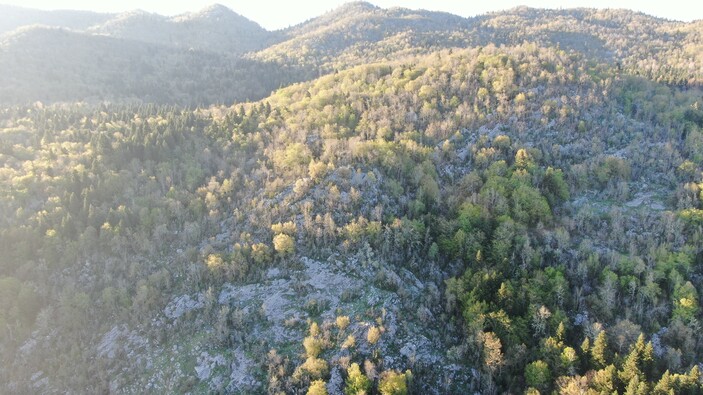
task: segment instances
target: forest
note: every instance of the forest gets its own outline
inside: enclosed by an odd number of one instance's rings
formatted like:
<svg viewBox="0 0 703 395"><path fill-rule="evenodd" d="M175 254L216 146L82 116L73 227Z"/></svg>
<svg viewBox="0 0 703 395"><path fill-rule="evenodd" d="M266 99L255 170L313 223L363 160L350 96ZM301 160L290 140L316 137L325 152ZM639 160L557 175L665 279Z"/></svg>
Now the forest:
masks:
<svg viewBox="0 0 703 395"><path fill-rule="evenodd" d="M100 36L76 27L50 35L36 27L0 35L0 70L18 70L0 77L0 86L23 94L2 96L0 114L0 393L445 394L703 394L700 291L703 287L703 24L667 21L625 10L545 10L521 8L472 18L353 3L284 31L250 33L262 42L235 55L206 48L186 49L156 41L138 43L110 35L110 27L130 28L124 18L100 26ZM85 61L83 71L34 91L42 68L10 69L44 58L43 40L69 40ZM110 46L129 47L142 62L156 62L147 74L124 71L132 87L99 79L87 58L94 47L108 54ZM174 68L185 56L193 60L186 69ZM71 70L71 57L56 62Z"/></svg>

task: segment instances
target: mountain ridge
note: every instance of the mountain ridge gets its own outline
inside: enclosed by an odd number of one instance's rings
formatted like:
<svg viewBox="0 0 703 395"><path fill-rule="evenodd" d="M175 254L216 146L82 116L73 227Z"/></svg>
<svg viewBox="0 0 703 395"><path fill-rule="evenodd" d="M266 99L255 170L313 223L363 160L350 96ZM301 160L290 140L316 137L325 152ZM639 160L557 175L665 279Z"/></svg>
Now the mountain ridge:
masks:
<svg viewBox="0 0 703 395"><path fill-rule="evenodd" d="M235 56L255 62L277 64L280 69L293 67L299 70L269 85L280 86L361 64L417 55L430 51L492 45L514 45L527 41L540 45L559 46L565 50L586 53L600 61L611 62L617 57L622 67L634 74L645 75L675 84L699 84L703 79L703 71L694 66L703 64L703 54L694 48L702 48L695 23L672 22L625 10L600 10L584 8L565 10L547 10L524 7L469 18L438 12L400 8L383 9L366 2L351 2L336 8L322 15L286 29L271 32L222 5L214 4L197 11L171 17L140 11L112 15L103 22L75 32L87 35L95 34L183 50L206 51L223 60ZM69 63L73 54L65 52L56 54L67 59L61 63ZM86 62L94 64L94 74L100 71L95 59L83 58ZM229 99L223 97L210 97L207 102L214 103ZM41 81L17 81L27 86ZM623 27L630 23L636 30L631 32ZM651 52L659 62L647 61ZM9 91L20 91L19 87L7 86ZM263 98L253 93L245 96L251 98ZM46 62L40 56L31 61ZM47 80L46 85L59 88Z"/></svg>

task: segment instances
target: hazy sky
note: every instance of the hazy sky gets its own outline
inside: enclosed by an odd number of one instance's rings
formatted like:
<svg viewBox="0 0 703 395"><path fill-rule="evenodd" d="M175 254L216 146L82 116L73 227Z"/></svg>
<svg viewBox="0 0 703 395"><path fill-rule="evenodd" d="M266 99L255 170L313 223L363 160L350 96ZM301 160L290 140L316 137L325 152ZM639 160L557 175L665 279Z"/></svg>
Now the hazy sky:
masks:
<svg viewBox="0 0 703 395"><path fill-rule="evenodd" d="M225 5L237 12L257 22L267 29L276 29L296 24L330 10L346 2L345 0L308 1L280 0L166 0L159 1L137 0L105 1L97 0L0 0L0 3L43 9L75 9L105 12L121 12L139 8L148 11L166 15L173 15L189 11L195 11L215 2ZM703 18L703 2L694 0L547 0L410 0L403 1L394 0L373 0L369 2L385 8L396 6L444 11L463 16L472 16L488 12L510 8L519 5L546 8L586 7L607 8L627 8L670 19L689 21Z"/></svg>

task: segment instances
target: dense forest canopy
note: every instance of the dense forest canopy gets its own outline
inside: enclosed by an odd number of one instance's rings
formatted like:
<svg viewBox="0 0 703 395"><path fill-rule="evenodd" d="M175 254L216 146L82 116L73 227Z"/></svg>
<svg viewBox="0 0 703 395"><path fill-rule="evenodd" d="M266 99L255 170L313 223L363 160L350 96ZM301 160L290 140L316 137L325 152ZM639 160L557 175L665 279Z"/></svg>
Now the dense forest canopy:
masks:
<svg viewBox="0 0 703 395"><path fill-rule="evenodd" d="M700 291L703 287L703 115L701 24L666 21L623 10L543 10L523 8L467 19L447 14L351 4L287 30L270 33L219 5L178 18L94 15L96 23L84 27L85 13L65 28L27 27L0 36L0 103L0 305L0 393L118 393L421 394L430 393L703 394ZM207 39L236 35L252 40L246 47L196 47ZM230 22L209 30L212 15ZM169 42L149 29L179 38Z"/></svg>

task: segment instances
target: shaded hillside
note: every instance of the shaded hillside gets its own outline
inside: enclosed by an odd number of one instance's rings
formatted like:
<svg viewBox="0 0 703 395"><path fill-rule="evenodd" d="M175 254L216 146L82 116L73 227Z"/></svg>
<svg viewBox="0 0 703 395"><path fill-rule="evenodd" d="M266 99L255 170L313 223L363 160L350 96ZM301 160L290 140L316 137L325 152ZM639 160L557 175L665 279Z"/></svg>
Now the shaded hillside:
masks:
<svg viewBox="0 0 703 395"><path fill-rule="evenodd" d="M1 103L88 101L169 103L188 105L227 103L261 98L288 80L299 80L298 72L290 70L284 65L239 59L228 55L196 50L185 50L134 41L80 33L56 28L32 27L3 36L0 42L0 84L3 91Z"/></svg>

